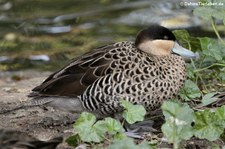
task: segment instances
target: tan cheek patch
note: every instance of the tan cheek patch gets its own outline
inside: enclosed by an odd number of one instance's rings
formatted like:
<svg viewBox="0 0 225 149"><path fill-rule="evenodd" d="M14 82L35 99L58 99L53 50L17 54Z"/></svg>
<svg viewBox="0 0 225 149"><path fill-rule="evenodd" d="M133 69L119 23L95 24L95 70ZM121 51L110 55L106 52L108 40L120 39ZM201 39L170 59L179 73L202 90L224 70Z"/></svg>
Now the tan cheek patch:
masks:
<svg viewBox="0 0 225 149"><path fill-rule="evenodd" d="M140 49L147 53L154 55L170 55L171 53L171 49L172 49L174 45L174 41L164 40L154 40L152 41L146 41L142 43L139 45L139 49Z"/></svg>
<svg viewBox="0 0 225 149"><path fill-rule="evenodd" d="M152 43L156 49L159 51L157 52L161 54L159 55L167 55L171 54L171 51L174 45L174 41L166 40L156 40L152 41Z"/></svg>

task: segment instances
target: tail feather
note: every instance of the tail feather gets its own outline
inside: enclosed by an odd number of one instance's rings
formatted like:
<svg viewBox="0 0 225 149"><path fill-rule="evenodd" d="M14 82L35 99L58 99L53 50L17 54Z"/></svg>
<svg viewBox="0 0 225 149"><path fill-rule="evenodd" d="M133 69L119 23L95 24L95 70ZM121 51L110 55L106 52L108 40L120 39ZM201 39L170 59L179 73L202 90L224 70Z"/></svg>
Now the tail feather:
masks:
<svg viewBox="0 0 225 149"><path fill-rule="evenodd" d="M25 102L15 106L11 107L6 107L5 109L1 109L0 112L0 114L5 114L22 109L31 108L33 107L45 105L50 106L57 109L70 112L73 113L80 113L84 111L86 111L85 110L82 105L79 99L80 98L72 97L48 97L32 96L34 97L30 100L26 101Z"/></svg>

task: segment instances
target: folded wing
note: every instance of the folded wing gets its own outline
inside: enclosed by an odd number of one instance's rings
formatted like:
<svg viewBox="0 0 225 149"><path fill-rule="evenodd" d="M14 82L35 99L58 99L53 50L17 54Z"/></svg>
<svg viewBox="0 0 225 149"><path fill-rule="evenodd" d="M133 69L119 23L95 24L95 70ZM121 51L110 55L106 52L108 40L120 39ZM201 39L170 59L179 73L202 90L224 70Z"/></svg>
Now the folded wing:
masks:
<svg viewBox="0 0 225 149"><path fill-rule="evenodd" d="M60 70L52 74L40 85L36 87L31 91L33 91L29 96L33 97L34 96L77 96L82 94L88 86L92 84L94 81L103 76L112 72L111 65L113 65L113 55L108 51L115 49L116 47L112 44L113 45L109 45L102 47L98 48L75 59L73 59L71 63Z"/></svg>

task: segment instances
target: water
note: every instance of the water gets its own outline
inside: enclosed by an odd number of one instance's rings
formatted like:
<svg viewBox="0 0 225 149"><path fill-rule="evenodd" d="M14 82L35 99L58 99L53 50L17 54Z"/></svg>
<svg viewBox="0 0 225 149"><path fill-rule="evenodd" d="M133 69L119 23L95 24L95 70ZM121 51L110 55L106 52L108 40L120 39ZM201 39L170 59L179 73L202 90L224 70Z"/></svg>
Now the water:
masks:
<svg viewBox="0 0 225 149"><path fill-rule="evenodd" d="M159 0L121 0L62 0L16 0L12 1L8 0L0 0L0 70L14 70L29 69L54 70L62 66L72 58L77 56L98 46L118 41L127 40L134 40L137 33L140 29L146 27L152 23L157 23L172 29L184 28L194 32L192 29L199 29L203 22L198 18L192 15L193 6L184 7L178 0L157 1Z"/></svg>

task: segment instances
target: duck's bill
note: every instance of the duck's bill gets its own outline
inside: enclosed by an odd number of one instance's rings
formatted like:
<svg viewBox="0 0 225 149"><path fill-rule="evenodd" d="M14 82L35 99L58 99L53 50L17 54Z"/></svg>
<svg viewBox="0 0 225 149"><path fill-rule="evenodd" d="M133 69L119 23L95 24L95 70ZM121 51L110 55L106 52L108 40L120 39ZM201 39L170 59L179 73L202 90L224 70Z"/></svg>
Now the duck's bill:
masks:
<svg viewBox="0 0 225 149"><path fill-rule="evenodd" d="M181 56L185 59L198 59L199 57L199 53L197 52L195 53L185 48L184 48L177 43L176 42L172 50L173 52Z"/></svg>

